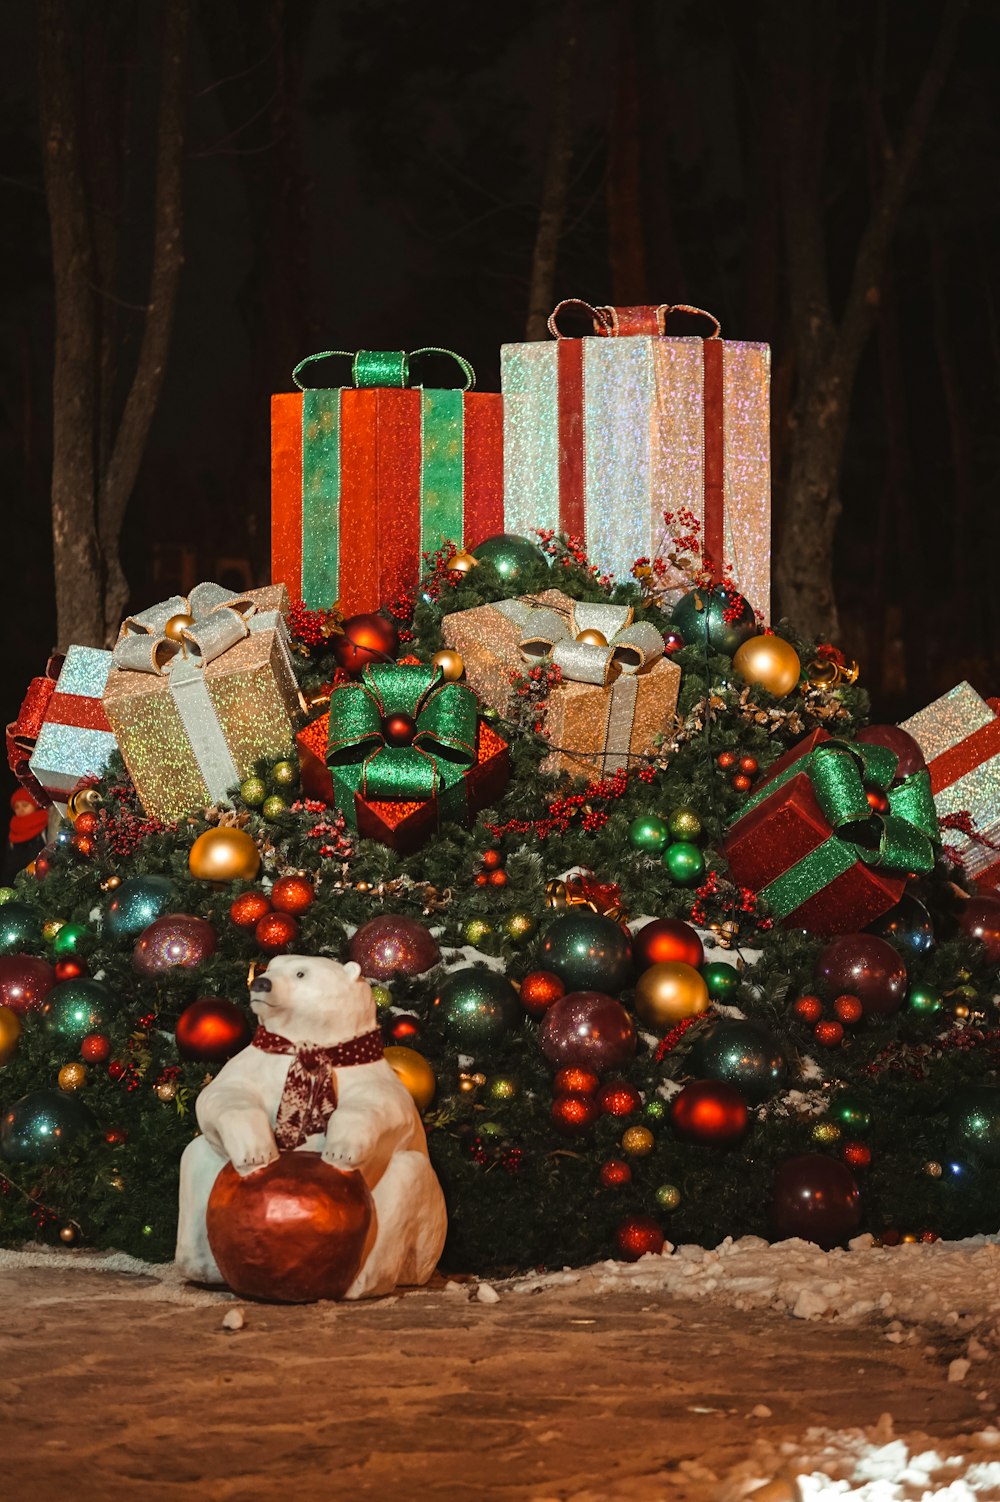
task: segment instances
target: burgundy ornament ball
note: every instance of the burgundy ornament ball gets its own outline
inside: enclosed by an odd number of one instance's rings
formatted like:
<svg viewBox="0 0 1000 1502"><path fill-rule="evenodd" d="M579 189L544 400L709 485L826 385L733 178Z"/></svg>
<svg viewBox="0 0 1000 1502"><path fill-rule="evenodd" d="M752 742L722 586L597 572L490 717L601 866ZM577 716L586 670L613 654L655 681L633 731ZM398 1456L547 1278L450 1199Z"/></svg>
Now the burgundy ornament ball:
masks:
<svg viewBox="0 0 1000 1502"><path fill-rule="evenodd" d="M645 924L632 935L632 945L636 974L641 973L657 963L683 962L699 970L704 962L704 950L702 942L695 929L683 920L664 917Z"/></svg>
<svg viewBox="0 0 1000 1502"><path fill-rule="evenodd" d="M141 976L154 977L176 968L195 968L216 952L217 938L213 924L195 915L175 912L158 918L143 931L133 950L133 967Z"/></svg>
<svg viewBox="0 0 1000 1502"><path fill-rule="evenodd" d="M395 657L398 647L397 630L389 620L379 614L358 614L344 621L342 634L333 638L333 650L335 659L340 667L351 673L360 673L365 666L390 661Z"/></svg>
<svg viewBox="0 0 1000 1502"><path fill-rule="evenodd" d="M722 1081L703 1080L690 1082L674 1099L671 1108L672 1125L679 1136L700 1145L726 1146L738 1140L746 1130L748 1119L748 1108L742 1096L736 1088Z"/></svg>
<svg viewBox="0 0 1000 1502"><path fill-rule="evenodd" d="M597 991L577 991L560 998L549 1007L539 1027L539 1042L546 1059L556 1069L579 1066L601 1073L622 1067L636 1052L636 1033L632 1019L623 1006L613 998Z"/></svg>
<svg viewBox="0 0 1000 1502"><path fill-rule="evenodd" d="M991 965L1000 962L1000 898L980 893L964 903L959 914L959 929L965 937L976 940L983 945L987 960Z"/></svg>
<svg viewBox="0 0 1000 1502"><path fill-rule="evenodd" d="M871 725L857 732L854 739L861 743L885 747L894 752L899 759L896 774L897 779L906 777L924 768L926 763L922 749L914 737L897 725Z"/></svg>
<svg viewBox="0 0 1000 1502"><path fill-rule="evenodd" d="M618 1254L623 1260L633 1262L648 1254L659 1255L664 1250L665 1238L662 1230L655 1220L650 1217L639 1215L631 1217L620 1224L616 1232L615 1238Z"/></svg>
<svg viewBox="0 0 1000 1502"><path fill-rule="evenodd" d="M371 980L384 981L399 977L415 977L427 971L440 961L440 952L437 942L424 923L414 918L398 914L382 914L367 921L359 927L349 942L348 957L359 965L363 976Z"/></svg>
<svg viewBox="0 0 1000 1502"><path fill-rule="evenodd" d="M599 1105L592 1095L580 1093L571 1093L556 1096L551 1107L551 1117L554 1124L562 1131L571 1135L584 1132L591 1127L601 1114Z"/></svg>
<svg viewBox="0 0 1000 1502"><path fill-rule="evenodd" d="M253 1036L253 1027L241 1009L229 999L216 997L203 997L190 1004L182 1013L177 1022L175 1036L179 1055L186 1060L207 1063L223 1063L250 1044Z"/></svg>
<svg viewBox="0 0 1000 1502"><path fill-rule="evenodd" d="M860 1193L855 1179L847 1165L823 1154L805 1154L787 1160L780 1165L775 1177L769 1214L772 1236L778 1240L798 1237L812 1241L826 1249L842 1244L857 1231L861 1216Z"/></svg>
<svg viewBox="0 0 1000 1502"><path fill-rule="evenodd" d="M7 1007L21 1017L38 1010L57 981L55 970L47 961L27 954L0 955L0 1004Z"/></svg>
<svg viewBox="0 0 1000 1502"><path fill-rule="evenodd" d="M889 1015L899 1010L905 999L907 987L907 972L905 963L895 948L885 940L872 934L856 933L841 936L826 945L818 958L816 974L834 996L845 994L856 996L861 1002L865 1015Z"/></svg>

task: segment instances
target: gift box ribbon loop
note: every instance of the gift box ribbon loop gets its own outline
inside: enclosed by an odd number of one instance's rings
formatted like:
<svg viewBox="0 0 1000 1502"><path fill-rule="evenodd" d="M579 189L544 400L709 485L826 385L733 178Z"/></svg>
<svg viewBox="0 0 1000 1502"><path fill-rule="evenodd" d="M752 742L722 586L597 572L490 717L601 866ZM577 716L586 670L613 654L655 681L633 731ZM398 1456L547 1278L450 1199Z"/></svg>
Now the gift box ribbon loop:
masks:
<svg viewBox="0 0 1000 1502"><path fill-rule="evenodd" d="M928 773L924 769L894 784L898 756L884 747L830 740L823 743L804 758L791 762L782 772L759 787L738 812L738 820L801 772L808 776L817 802L833 831L828 839L769 883L760 893L778 918L785 918L860 860L865 864L901 875L928 873L934 866L934 845L940 835ZM868 791L883 795L889 810L882 814L870 807Z"/></svg>
<svg viewBox="0 0 1000 1502"><path fill-rule="evenodd" d="M514 622L523 631L519 649L525 662L534 663L550 656L565 678L575 681L607 685L618 673L633 675L652 665L663 654L663 640L659 631L649 622L634 622L632 607L567 601L566 610L533 606L530 601L509 600L500 602L494 607ZM600 632L606 639L607 646L577 640L580 634L588 630Z"/></svg>
<svg viewBox="0 0 1000 1502"><path fill-rule="evenodd" d="M679 304L644 305L623 307L605 306L594 307L582 299L570 298L559 302L547 321L549 332L558 339L570 337L562 333L558 326L559 315L567 308L580 310L591 318L594 335L601 337L664 336L667 318L674 313L707 318L714 328L707 338L718 339L722 336L720 321L708 311L691 305Z"/></svg>
<svg viewBox="0 0 1000 1502"><path fill-rule="evenodd" d="M291 376L299 389L306 391L314 389L305 385L300 376L308 366L322 360L338 358L350 360L353 386L359 389L405 389L412 385L421 386L422 382L411 382L411 362L425 356L445 357L457 363L464 378L463 391L471 391L475 385L475 372L470 362L454 351L437 347L423 347L409 353L402 351L321 351L306 357L295 366Z"/></svg>

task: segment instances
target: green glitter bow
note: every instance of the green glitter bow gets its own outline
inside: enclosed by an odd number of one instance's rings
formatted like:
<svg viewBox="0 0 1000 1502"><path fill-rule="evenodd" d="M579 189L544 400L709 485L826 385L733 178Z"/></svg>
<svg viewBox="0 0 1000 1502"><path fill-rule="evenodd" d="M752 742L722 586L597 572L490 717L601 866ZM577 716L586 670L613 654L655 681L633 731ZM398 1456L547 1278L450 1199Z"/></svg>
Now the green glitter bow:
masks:
<svg viewBox="0 0 1000 1502"><path fill-rule="evenodd" d="M808 774L816 800L833 831L828 839L761 889L760 895L779 919L786 917L859 861L892 874L926 874L934 868L934 842L940 837L929 774L923 769L894 784L899 757L887 747L831 740L822 742L806 757L798 759L757 790L738 813L739 820L799 773ZM888 813L873 811L866 796L869 789L882 793L888 801Z"/></svg>
<svg viewBox="0 0 1000 1502"><path fill-rule="evenodd" d="M437 796L439 817L462 818L466 808L465 774L475 763L478 700L466 685L444 681L440 668L388 664L365 667L361 682L337 686L331 695L327 762L332 774L335 803L351 827L356 828L355 794L372 801L425 801ZM390 745L385 737L384 724L391 716L404 714L416 721L416 731L410 745Z"/></svg>

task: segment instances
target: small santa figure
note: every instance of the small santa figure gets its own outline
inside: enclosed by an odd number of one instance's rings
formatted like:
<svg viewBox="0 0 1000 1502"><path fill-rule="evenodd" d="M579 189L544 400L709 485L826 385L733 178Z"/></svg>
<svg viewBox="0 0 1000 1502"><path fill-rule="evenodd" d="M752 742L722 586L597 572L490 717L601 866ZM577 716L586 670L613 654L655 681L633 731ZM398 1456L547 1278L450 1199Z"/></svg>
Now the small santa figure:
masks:
<svg viewBox="0 0 1000 1502"><path fill-rule="evenodd" d="M2 884L9 884L17 873L30 863L41 851L46 841L46 829L48 821L48 809L41 806L27 789L19 787L10 798L12 812L2 867Z"/></svg>

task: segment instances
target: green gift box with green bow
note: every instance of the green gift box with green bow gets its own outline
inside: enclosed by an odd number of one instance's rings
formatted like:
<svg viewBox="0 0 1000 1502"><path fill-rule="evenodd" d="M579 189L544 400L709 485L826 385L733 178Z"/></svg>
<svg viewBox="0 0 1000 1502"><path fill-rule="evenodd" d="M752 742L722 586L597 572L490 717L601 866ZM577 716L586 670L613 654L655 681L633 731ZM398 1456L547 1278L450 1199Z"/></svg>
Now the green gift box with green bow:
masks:
<svg viewBox="0 0 1000 1502"><path fill-rule="evenodd" d="M439 668L420 665L377 664L366 667L359 682L337 685L331 696L326 760L332 780L333 801L351 828L364 837L377 839L402 853L416 848L444 821L466 822L501 794L509 776L508 747L501 737L479 719L477 696L464 684L445 681Z"/></svg>
<svg viewBox="0 0 1000 1502"><path fill-rule="evenodd" d="M731 825L724 846L733 880L755 891L776 919L825 937L863 929L900 900L908 877L932 870L939 833L929 778L925 770L896 781L897 756L885 747L834 740L824 730L816 730L777 761Z"/></svg>

